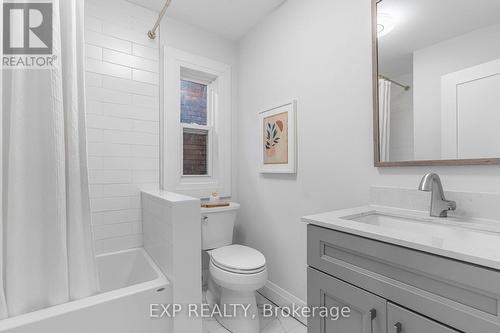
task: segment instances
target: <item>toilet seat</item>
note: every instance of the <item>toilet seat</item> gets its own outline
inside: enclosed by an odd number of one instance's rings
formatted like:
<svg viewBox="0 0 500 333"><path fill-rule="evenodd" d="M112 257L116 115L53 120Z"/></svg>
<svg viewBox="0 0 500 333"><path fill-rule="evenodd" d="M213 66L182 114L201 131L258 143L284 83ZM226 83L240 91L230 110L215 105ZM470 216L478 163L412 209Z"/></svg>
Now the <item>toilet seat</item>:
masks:
<svg viewBox="0 0 500 333"><path fill-rule="evenodd" d="M210 259L213 265L222 270L233 273L240 274L255 274L261 272L266 269L266 261L264 255L257 250L249 247L235 244L216 249L210 252Z"/></svg>

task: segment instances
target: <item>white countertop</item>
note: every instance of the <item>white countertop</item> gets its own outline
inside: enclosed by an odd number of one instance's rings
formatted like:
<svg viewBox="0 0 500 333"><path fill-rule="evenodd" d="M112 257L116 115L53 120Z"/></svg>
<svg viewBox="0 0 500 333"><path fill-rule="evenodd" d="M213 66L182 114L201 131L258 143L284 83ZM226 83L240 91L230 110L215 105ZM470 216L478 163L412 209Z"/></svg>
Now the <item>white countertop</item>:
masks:
<svg viewBox="0 0 500 333"><path fill-rule="evenodd" d="M303 217L302 222L380 241L434 254L462 261L500 270L500 221L452 217L444 218L436 218L430 217L428 212L415 211L382 206L369 205L360 207L340 210ZM400 226L372 224L345 219L359 215L364 215L371 212L375 212L401 218ZM420 221L407 220L403 221L405 217L418 219Z"/></svg>

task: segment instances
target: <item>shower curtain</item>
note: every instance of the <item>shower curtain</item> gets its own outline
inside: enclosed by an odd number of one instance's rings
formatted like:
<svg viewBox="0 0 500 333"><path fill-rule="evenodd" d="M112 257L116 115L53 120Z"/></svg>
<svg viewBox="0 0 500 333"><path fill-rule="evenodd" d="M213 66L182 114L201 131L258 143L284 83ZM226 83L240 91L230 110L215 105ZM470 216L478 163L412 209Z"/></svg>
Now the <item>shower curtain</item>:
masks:
<svg viewBox="0 0 500 333"><path fill-rule="evenodd" d="M391 124L391 82L384 79L379 79L379 123L380 157L381 161L385 162L390 161L390 136L391 132L390 128Z"/></svg>
<svg viewBox="0 0 500 333"><path fill-rule="evenodd" d="M2 189L1 264L0 313L2 319L54 305L89 296L98 292L98 281L92 240L86 150L84 78L84 0L53 0L53 48L59 62L57 68L32 70L20 69L2 70Z"/></svg>

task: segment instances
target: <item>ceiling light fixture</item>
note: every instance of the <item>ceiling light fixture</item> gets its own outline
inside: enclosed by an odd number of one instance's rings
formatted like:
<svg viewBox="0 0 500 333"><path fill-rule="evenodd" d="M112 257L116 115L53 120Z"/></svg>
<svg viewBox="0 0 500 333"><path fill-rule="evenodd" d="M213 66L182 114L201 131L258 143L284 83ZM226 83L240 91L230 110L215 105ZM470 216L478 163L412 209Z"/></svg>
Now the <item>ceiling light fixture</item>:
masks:
<svg viewBox="0 0 500 333"><path fill-rule="evenodd" d="M391 14L385 13L378 13L377 16L377 33L379 38L380 38L390 33L395 27L397 23L395 18Z"/></svg>

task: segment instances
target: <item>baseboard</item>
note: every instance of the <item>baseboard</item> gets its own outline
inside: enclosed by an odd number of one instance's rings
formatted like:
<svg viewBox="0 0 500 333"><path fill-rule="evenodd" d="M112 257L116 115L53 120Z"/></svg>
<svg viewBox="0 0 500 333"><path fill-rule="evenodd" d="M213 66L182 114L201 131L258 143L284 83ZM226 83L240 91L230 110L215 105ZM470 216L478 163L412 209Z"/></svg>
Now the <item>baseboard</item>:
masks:
<svg viewBox="0 0 500 333"><path fill-rule="evenodd" d="M260 294L268 299L273 303L280 307L287 308L291 308L295 303L295 306L303 307L307 306L306 302L297 297L270 281L268 281L265 286L258 291ZM303 317L297 317L295 316L293 317L302 323L307 326L307 318Z"/></svg>

